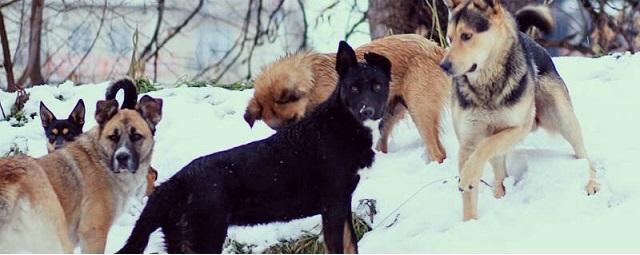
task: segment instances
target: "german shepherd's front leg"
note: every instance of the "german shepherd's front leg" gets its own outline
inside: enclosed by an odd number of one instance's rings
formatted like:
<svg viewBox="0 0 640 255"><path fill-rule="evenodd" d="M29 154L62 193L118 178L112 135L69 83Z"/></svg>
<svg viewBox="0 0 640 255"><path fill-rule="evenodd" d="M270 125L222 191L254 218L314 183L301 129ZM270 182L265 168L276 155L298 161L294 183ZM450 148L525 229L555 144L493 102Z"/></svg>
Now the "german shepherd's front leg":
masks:
<svg viewBox="0 0 640 255"><path fill-rule="evenodd" d="M84 217L80 219L79 229L81 248L82 253L86 253L99 254L104 253L108 232L114 219L113 215L110 210L104 206L99 205L107 203L87 203L86 213L83 213Z"/></svg>
<svg viewBox="0 0 640 255"><path fill-rule="evenodd" d="M531 122L524 125L504 129L490 136L479 142L473 151L465 161L466 155L460 155L461 159L461 164L459 188L463 193L464 220L473 219L477 217L477 191L480 180L485 165L488 161L496 156L504 154L527 135L531 129Z"/></svg>

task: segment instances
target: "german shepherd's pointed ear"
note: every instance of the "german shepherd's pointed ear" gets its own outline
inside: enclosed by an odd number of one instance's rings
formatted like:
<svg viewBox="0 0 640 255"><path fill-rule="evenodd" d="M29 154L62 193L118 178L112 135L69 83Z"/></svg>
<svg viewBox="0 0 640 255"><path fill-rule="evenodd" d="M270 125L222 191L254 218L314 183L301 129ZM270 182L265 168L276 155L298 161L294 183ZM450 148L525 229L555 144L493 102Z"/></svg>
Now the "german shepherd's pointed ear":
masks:
<svg viewBox="0 0 640 255"><path fill-rule="evenodd" d="M357 66L357 59L354 51L348 43L344 41L340 41L336 61L336 70L339 76L344 76L351 69Z"/></svg>
<svg viewBox="0 0 640 255"><path fill-rule="evenodd" d="M365 53L364 56L365 61L369 64L385 72L385 74L389 76L390 78L391 72L391 62L384 56L379 54L373 53Z"/></svg>
<svg viewBox="0 0 640 255"><path fill-rule="evenodd" d="M445 5L450 9L454 9L459 5L467 1L468 0L443 0Z"/></svg>
<svg viewBox="0 0 640 255"><path fill-rule="evenodd" d="M76 125L80 127L81 130L85 122L85 107L84 103L82 99L80 99L70 114L68 118L68 119Z"/></svg>
<svg viewBox="0 0 640 255"><path fill-rule="evenodd" d="M42 126L46 129L53 121L57 120L57 119L53 113L48 109L42 101L41 100L40 107L40 115Z"/></svg>
<svg viewBox="0 0 640 255"><path fill-rule="evenodd" d="M472 0L473 5L478 9L487 12L485 11L490 11L495 13L500 7L500 0Z"/></svg>
<svg viewBox="0 0 640 255"><path fill-rule="evenodd" d="M261 108L259 104L257 102L255 98L252 98L249 102L245 111L244 115L244 119L250 127L251 128L252 128L256 120L260 119Z"/></svg>
<svg viewBox="0 0 640 255"><path fill-rule="evenodd" d="M162 118L162 112L163 100L158 98L154 98L147 95L144 95L139 101L136 107L136 109L148 123L153 131Z"/></svg>
<svg viewBox="0 0 640 255"><path fill-rule="evenodd" d="M119 105L117 101L115 100L100 100L96 103L96 107L95 118L97 123L101 126L102 126L107 122L114 116L117 114Z"/></svg>

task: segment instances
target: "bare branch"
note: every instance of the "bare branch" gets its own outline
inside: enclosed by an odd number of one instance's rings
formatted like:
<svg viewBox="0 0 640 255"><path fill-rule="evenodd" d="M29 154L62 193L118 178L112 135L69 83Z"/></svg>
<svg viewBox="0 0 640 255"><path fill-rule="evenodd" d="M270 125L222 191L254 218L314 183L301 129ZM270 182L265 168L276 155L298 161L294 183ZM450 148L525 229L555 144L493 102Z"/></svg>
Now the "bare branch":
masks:
<svg viewBox="0 0 640 255"><path fill-rule="evenodd" d="M15 83L13 72L13 65L12 65L10 49L8 39L6 28L4 21L4 16L0 7L0 40L2 45L3 57L3 63L6 74L7 84L7 92L13 92L17 90Z"/></svg>
<svg viewBox="0 0 640 255"><path fill-rule="evenodd" d="M93 49L101 33L101 31L103 27L106 14L107 6L107 0L105 0L103 8L102 16L100 20L100 21L96 35L92 41L89 48L88 49L77 64L72 70L65 78L65 80L71 79L69 78L73 75L74 75L77 70L82 64Z"/></svg>

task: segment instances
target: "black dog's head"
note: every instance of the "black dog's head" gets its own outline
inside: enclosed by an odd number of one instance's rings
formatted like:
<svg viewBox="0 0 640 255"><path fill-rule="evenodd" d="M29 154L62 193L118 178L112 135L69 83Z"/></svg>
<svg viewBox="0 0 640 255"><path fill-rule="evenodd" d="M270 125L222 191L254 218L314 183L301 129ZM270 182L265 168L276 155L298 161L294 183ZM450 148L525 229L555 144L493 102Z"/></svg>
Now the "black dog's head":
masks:
<svg viewBox="0 0 640 255"><path fill-rule="evenodd" d="M336 63L336 69L339 76L338 87L339 99L349 110L358 121L373 120L379 120L383 115L385 106L388 98L391 69L391 63L387 58L381 55L373 53L364 53L364 60L367 62L358 62L354 51L346 42L340 41Z"/></svg>
<svg viewBox="0 0 640 255"><path fill-rule="evenodd" d="M82 99L80 99L70 114L67 119L58 120L52 112L47 108L42 101L40 105L40 114L41 120L47 139L48 139L47 146L48 151L51 152L62 147L67 143L74 141L76 137L82 134L83 124L84 126L85 106Z"/></svg>

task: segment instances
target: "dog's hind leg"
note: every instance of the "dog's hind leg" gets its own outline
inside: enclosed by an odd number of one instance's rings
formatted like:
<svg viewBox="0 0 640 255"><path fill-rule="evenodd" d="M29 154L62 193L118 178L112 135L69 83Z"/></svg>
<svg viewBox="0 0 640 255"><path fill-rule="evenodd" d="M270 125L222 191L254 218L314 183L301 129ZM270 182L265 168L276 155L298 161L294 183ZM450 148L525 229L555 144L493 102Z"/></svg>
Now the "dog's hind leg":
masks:
<svg viewBox="0 0 640 255"><path fill-rule="evenodd" d="M322 222L325 244L327 253L332 254L343 253L348 246L343 245L348 241L344 239L347 235L351 236L349 243L354 247L348 248L354 251L358 251L356 245L352 226L349 223L349 226L351 233L345 233L346 228L345 224L351 219L350 214L350 210L346 210L347 206L350 206L350 203L344 203L344 205L337 205L327 206L329 207L326 212L322 213Z"/></svg>
<svg viewBox="0 0 640 255"><path fill-rule="evenodd" d="M376 145L376 150L386 153L388 152L388 141L391 134L395 126L404 116L406 112L406 108L404 107L403 102L397 101L403 99L392 99L389 103L382 119L379 126L381 136Z"/></svg>
<svg viewBox="0 0 640 255"><path fill-rule="evenodd" d="M431 159L441 164L446 158L446 152L440 140L440 130L441 113L444 109L445 101L448 97L450 88L450 81L439 71L435 74L426 67L420 66L410 68L402 81L403 85L402 95L405 100L410 115L419 132L422 139L427 147L427 151ZM424 60L423 63L428 62L432 60Z"/></svg>
<svg viewBox="0 0 640 255"><path fill-rule="evenodd" d="M343 245L344 251L343 249L344 254L358 254L357 239L354 229L351 215L351 211L349 211L347 218L344 223L343 234Z"/></svg>
<svg viewBox="0 0 640 255"><path fill-rule="evenodd" d="M589 164L589 180L586 186L586 191L588 195L593 195L599 191L599 185L596 179L596 171L589 157L585 148L580 126L577 118L573 110L567 91L558 85L556 80L555 84L548 81L548 83L542 83L542 89L536 91L536 95L537 117L542 127L553 132L559 132L572 146L578 159L586 159ZM562 86L565 84L560 81Z"/></svg>
<svg viewBox="0 0 640 255"><path fill-rule="evenodd" d="M494 186L494 198L502 198L505 194L505 188L503 182L507 175L506 168L506 155L499 155L494 157L490 160L494 173L494 177L495 181Z"/></svg>
<svg viewBox="0 0 640 255"><path fill-rule="evenodd" d="M214 213L209 213L206 215L202 215L197 217L194 235L196 239L194 246L196 253L201 253L218 254L222 252L227 233L228 224L225 218L220 216L222 214Z"/></svg>

